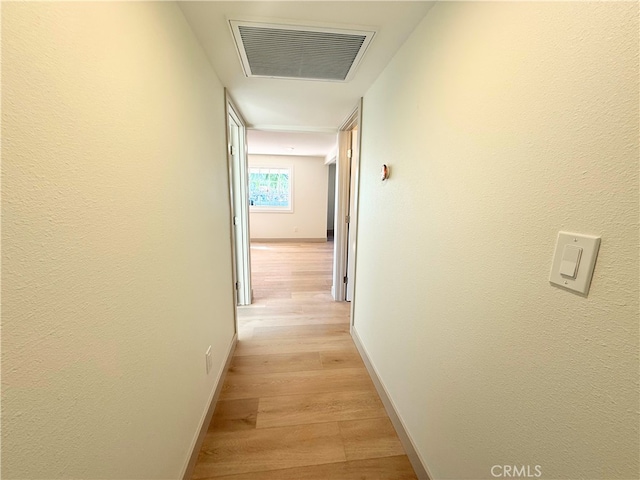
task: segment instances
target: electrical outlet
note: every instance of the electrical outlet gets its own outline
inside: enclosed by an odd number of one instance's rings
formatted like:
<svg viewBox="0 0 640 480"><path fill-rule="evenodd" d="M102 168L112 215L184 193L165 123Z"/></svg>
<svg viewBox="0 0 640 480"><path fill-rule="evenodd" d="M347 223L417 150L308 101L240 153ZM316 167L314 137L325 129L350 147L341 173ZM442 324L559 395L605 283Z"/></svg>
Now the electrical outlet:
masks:
<svg viewBox="0 0 640 480"><path fill-rule="evenodd" d="M209 374L212 367L211 350L212 348L210 344L205 354L206 362L206 373Z"/></svg>
<svg viewBox="0 0 640 480"><path fill-rule="evenodd" d="M294 233L295 232L298 232L298 227L297 226L293 228Z"/></svg>

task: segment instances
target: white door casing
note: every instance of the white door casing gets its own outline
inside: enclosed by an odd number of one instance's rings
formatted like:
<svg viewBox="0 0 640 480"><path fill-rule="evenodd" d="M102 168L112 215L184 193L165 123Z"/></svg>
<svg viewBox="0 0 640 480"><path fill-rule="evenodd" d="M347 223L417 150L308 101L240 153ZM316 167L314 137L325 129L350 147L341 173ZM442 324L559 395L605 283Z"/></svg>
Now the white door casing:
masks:
<svg viewBox="0 0 640 480"><path fill-rule="evenodd" d="M362 98L357 106L341 127L338 136L338 153L336 163L336 192L333 277L332 296L337 301L353 300L355 289L355 282L357 243L357 220L360 158L359 149L361 134ZM352 141L356 148L352 148Z"/></svg>
<svg viewBox="0 0 640 480"><path fill-rule="evenodd" d="M349 209L347 226L348 228L347 253L347 278L345 299L350 302L353 300L355 269L356 237L356 223L357 217L356 206L357 190L359 170L359 139L358 141L359 129L357 125L350 131L350 148L348 153L350 174L349 189Z"/></svg>
<svg viewBox="0 0 640 480"><path fill-rule="evenodd" d="M252 300L250 261L249 210L248 191L248 173L246 139L246 128L241 116L229 97L227 95L228 152L229 172L231 196L231 222L234 265L234 280L236 291L236 305L250 305Z"/></svg>

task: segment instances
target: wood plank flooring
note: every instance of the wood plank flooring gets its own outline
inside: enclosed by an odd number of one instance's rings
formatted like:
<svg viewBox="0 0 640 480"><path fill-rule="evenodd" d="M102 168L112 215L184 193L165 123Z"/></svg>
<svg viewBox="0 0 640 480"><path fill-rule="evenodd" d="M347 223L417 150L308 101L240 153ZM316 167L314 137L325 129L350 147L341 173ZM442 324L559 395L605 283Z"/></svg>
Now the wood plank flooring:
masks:
<svg viewBox="0 0 640 480"><path fill-rule="evenodd" d="M349 303L333 301L330 295L333 243L290 244L254 243L251 250L254 304L238 309L239 341L193 474L193 479L250 480L310 480L417 479L412 468L350 336L349 329Z"/></svg>

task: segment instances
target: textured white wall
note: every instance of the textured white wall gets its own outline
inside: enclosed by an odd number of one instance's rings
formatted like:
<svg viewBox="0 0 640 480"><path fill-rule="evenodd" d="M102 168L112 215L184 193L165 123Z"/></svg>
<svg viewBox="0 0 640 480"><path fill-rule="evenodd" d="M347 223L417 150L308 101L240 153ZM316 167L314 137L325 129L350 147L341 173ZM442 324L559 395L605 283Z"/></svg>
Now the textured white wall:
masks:
<svg viewBox="0 0 640 480"><path fill-rule="evenodd" d="M59 478L166 479L179 477L234 333L227 176L224 131L224 92L177 6L172 3L25 3L2 4L2 302L2 478ZM204 352L212 344L214 372L206 376Z"/></svg>
<svg viewBox="0 0 640 480"><path fill-rule="evenodd" d="M293 167L294 175L294 197L293 212L282 212L272 213L251 211L250 216L250 234L252 239L276 239L281 238L326 239L328 180L328 166L324 164L324 157L279 156L265 155L249 155L248 161L250 166L260 166Z"/></svg>
<svg viewBox="0 0 640 480"><path fill-rule="evenodd" d="M364 109L355 327L434 479L490 478L493 464L526 465L541 465L543 478L638 479L638 344L639 200L638 177L638 3L449 2L437 3L364 98ZM547 282L558 230L602 235L602 245L588 299L554 287ZM392 165L392 178L383 184L378 173L383 162Z"/></svg>

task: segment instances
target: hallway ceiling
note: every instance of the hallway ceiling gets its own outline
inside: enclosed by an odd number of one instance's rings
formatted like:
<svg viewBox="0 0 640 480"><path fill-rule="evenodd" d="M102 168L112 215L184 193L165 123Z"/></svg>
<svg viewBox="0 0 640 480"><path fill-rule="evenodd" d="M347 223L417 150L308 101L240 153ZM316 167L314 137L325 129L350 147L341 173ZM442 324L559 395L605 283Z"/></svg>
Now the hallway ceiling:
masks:
<svg viewBox="0 0 640 480"><path fill-rule="evenodd" d="M348 1L317 2L300 0L280 2L262 1L255 2L247 1L220 2L216 1L182 1L178 3L223 84L227 88L250 128L274 132L311 132L324 133L335 132L370 86L431 7L433 2L414 1L408 2ZM229 20L266 22L283 25L300 25L351 30L374 30L376 34L355 72L344 82L246 77L233 38Z"/></svg>
<svg viewBox="0 0 640 480"><path fill-rule="evenodd" d="M247 131L248 154L272 155L319 156L325 156L336 147L337 133L301 132L278 132L255 130L252 129Z"/></svg>

